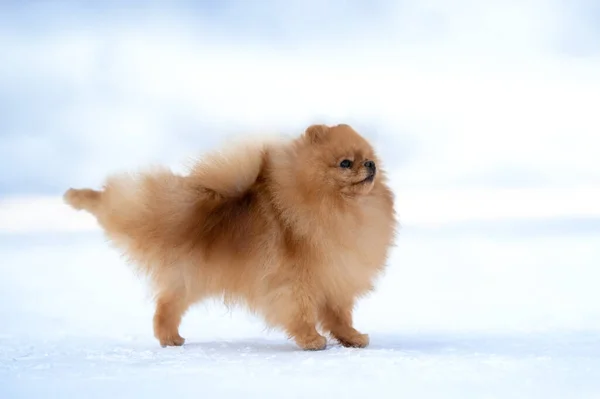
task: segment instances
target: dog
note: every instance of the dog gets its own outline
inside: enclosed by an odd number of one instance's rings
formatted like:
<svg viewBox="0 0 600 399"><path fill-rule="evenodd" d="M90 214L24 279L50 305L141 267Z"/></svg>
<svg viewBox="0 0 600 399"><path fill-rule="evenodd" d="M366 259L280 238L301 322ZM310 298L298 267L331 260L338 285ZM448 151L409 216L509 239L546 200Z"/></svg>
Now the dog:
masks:
<svg viewBox="0 0 600 399"><path fill-rule="evenodd" d="M84 210L94 215L110 242L124 254L136 270L149 278L156 307L153 319L154 335L162 347L183 345L185 340L179 333L180 321L190 306L210 297L220 297L226 305L239 304L262 317L267 325L282 330L303 350L321 350L327 347L327 334L345 347L363 348L369 345L369 335L357 331L353 325L353 310L358 299L374 290L374 280L384 271L395 234L397 223L393 193L387 184L387 177L373 148L367 140L347 124L331 125L314 124L289 139L228 148L220 152L210 152L195 162L186 174L176 174L164 167L109 175L101 190L69 188L64 194L64 201L76 210Z"/></svg>

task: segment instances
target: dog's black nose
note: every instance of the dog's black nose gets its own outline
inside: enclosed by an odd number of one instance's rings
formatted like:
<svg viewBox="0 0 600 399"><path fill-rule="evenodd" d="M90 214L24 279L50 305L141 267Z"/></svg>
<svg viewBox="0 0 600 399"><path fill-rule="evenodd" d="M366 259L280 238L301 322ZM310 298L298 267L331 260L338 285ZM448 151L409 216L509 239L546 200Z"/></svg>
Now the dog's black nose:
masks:
<svg viewBox="0 0 600 399"><path fill-rule="evenodd" d="M376 169L376 166L374 161L369 160L364 162L364 166L369 169L373 171Z"/></svg>

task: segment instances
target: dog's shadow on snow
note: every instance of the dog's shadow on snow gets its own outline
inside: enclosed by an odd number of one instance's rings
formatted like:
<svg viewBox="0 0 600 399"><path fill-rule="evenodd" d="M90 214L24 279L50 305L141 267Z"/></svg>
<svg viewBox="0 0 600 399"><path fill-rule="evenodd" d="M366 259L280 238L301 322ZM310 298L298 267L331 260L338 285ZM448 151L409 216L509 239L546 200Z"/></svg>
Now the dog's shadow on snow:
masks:
<svg viewBox="0 0 600 399"><path fill-rule="evenodd" d="M203 342L197 341L186 342L182 348L187 351L201 351L207 353L213 353L234 352L240 354L267 354L290 353L298 350L294 343L290 341L259 340L235 340L207 341Z"/></svg>
<svg viewBox="0 0 600 399"><path fill-rule="evenodd" d="M272 355L288 353L309 353L316 354L320 353L353 351L358 352L387 352L437 354L450 354L456 352L468 352L482 353L486 352L490 345L490 341L497 341L495 347L506 347L506 339L500 340L489 337L466 337L446 335L392 334L387 335L377 334L371 336L371 344L365 349L353 348L346 348L329 338L327 348L322 351L303 351L291 340L266 340L261 339L206 341L189 341L182 347L184 351L208 353L233 353L249 355L261 354Z"/></svg>

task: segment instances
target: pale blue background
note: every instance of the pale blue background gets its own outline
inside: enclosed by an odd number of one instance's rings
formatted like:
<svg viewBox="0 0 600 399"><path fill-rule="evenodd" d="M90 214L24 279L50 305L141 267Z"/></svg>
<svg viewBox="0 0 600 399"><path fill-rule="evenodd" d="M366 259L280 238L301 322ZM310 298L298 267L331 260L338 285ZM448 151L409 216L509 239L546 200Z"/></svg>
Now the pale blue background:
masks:
<svg viewBox="0 0 600 399"><path fill-rule="evenodd" d="M0 383L0 397L106 396L175 393L180 397L227 396L248 388L250 396L267 397L281 388L304 398L330 392L379 397L507 397L597 397L600 390L600 295L600 1L531 0L269 1L113 1L0 1ZM376 294L360 302L355 322L371 334L373 347L357 352L336 348L320 354L298 353L281 333L266 334L263 323L242 312L202 305L187 314L181 331L191 345L171 351L159 348L151 332L152 307L146 289L104 239L92 217L70 210L59 197L70 186L99 186L107 173L159 162L174 166L239 134L281 132L296 134L311 122L351 123L377 145L397 194L402 229Z"/></svg>
<svg viewBox="0 0 600 399"><path fill-rule="evenodd" d="M69 185L97 185L107 171L154 161L176 163L219 142L221 135L272 128L297 133L308 121L350 121L366 129L406 185L461 185L517 187L598 183L600 175L597 157L599 118L596 106L589 105L600 97L600 5L594 1L414 1L284 2L270 1L81 2L3 1L0 6L0 195L59 194ZM480 120L467 121L481 113L476 104L486 110ZM304 81L279 90L275 87L295 81ZM198 65L208 65L210 72L195 71Z"/></svg>

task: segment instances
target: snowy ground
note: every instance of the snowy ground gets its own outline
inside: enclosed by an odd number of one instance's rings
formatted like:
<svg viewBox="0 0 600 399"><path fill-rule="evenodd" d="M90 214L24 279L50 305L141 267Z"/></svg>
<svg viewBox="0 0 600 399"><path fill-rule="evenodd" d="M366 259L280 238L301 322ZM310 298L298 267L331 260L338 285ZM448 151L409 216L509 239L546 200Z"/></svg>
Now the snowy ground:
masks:
<svg viewBox="0 0 600 399"><path fill-rule="evenodd" d="M538 215L536 219L502 217L494 219L465 217L442 224L407 223L401 232L386 275L380 282L376 293L361 302L355 317L358 328L371 334L371 346L366 349L346 349L333 344L324 352L301 352L279 332L265 332L261 321L247 315L243 310L229 312L214 302L196 307L186 317L181 330L188 343L182 348L161 348L153 338L151 328L152 308L143 285L108 247L96 229L74 228L68 231L13 230L0 232L0 398L89 398L244 397L277 398L283 397L432 398L600 398L600 295L597 288L600 275L600 221L599 217ZM25 211L18 220L27 219Z"/></svg>

